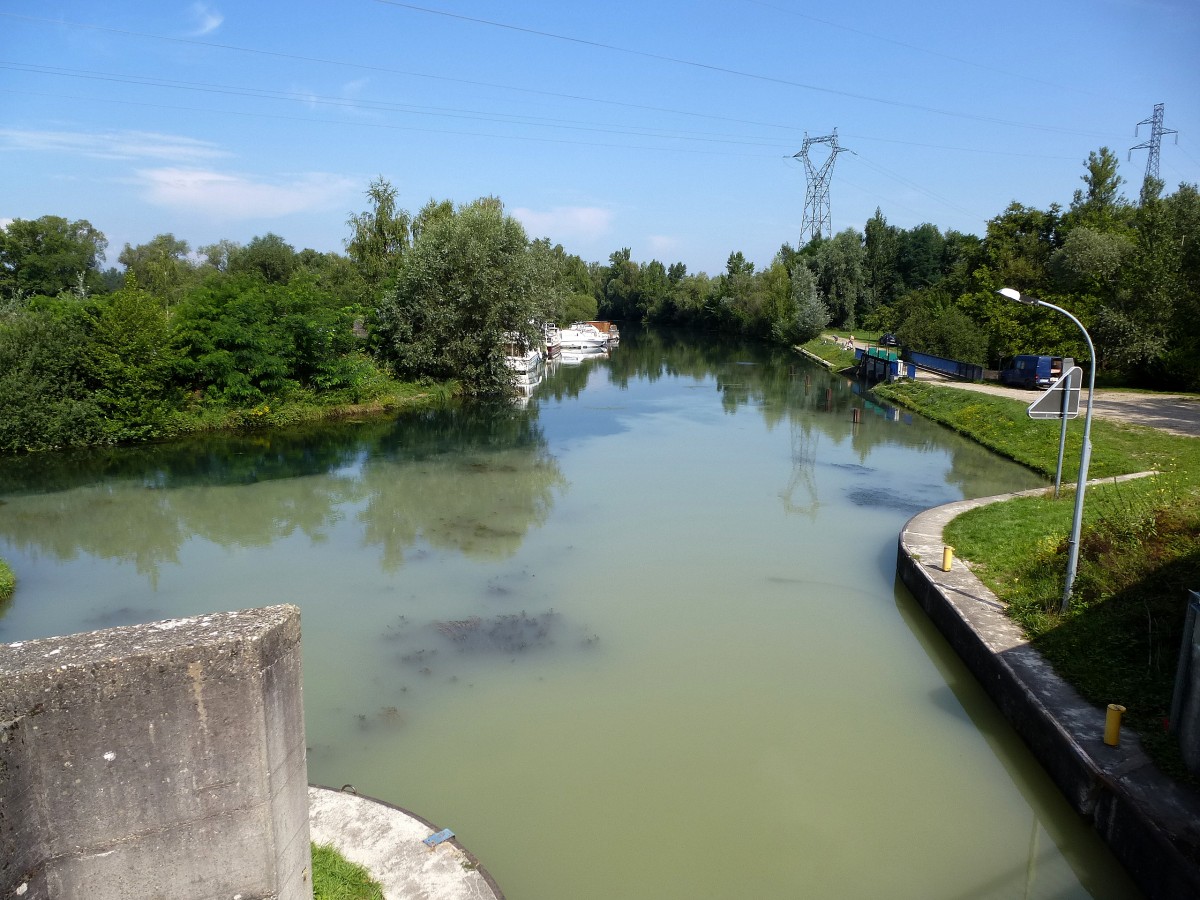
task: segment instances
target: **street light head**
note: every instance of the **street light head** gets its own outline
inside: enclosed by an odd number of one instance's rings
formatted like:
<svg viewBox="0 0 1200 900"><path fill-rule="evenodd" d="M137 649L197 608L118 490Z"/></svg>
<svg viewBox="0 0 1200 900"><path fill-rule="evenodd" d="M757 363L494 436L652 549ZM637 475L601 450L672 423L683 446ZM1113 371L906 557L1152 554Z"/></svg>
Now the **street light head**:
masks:
<svg viewBox="0 0 1200 900"><path fill-rule="evenodd" d="M1009 299L1024 304L1034 306L1040 305L1041 301L1027 295L1023 296L1019 291L1009 288L1001 288L996 291L996 293Z"/></svg>

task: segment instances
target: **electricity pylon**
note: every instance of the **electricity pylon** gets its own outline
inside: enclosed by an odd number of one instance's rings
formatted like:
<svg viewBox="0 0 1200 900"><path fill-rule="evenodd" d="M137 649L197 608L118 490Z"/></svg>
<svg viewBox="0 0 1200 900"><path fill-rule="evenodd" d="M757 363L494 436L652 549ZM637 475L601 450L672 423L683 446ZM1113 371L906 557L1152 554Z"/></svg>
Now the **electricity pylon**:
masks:
<svg viewBox="0 0 1200 900"><path fill-rule="evenodd" d="M1152 116L1139 122L1135 129L1135 138L1137 134L1137 128L1145 124L1151 125L1151 135L1147 140L1129 149L1129 159L1134 149L1145 149L1149 150L1145 178L1142 191L1144 196L1146 181L1152 178L1156 181L1160 180L1160 153L1161 139L1164 134L1175 134L1178 143L1178 131L1163 128L1164 111L1165 105L1159 102L1154 107Z"/></svg>
<svg viewBox="0 0 1200 900"><path fill-rule="evenodd" d="M802 159L806 172L807 184L801 231L801 245L818 236L831 237L831 226L829 185L837 154L846 149L838 145L837 129L830 135L811 138L806 133L801 151L792 157ZM830 155L818 169L809 157L809 149L814 144L829 144Z"/></svg>

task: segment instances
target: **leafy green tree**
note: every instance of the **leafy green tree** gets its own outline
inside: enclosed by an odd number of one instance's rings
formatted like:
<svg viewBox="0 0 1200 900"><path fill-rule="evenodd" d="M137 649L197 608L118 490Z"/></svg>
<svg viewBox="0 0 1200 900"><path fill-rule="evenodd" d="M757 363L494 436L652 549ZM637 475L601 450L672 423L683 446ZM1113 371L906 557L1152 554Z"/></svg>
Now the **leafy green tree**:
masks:
<svg viewBox="0 0 1200 900"><path fill-rule="evenodd" d="M897 330L897 337L906 348L944 358L975 364L985 364L988 352L988 335L964 312L955 306L944 292L934 288L910 293L905 299L906 316Z"/></svg>
<svg viewBox="0 0 1200 900"><path fill-rule="evenodd" d="M911 290L929 287L938 283L942 278L945 241L936 225L925 223L898 233L899 243L896 263L898 276L907 289Z"/></svg>
<svg viewBox="0 0 1200 900"><path fill-rule="evenodd" d="M1064 218L1067 228L1083 225L1101 232L1113 231L1121 226L1129 211L1129 205L1119 191L1124 179L1118 174L1119 160L1107 147L1102 147L1097 151L1092 151L1084 165L1087 171L1081 178L1086 186L1085 190L1075 190L1068 214Z"/></svg>
<svg viewBox="0 0 1200 900"><path fill-rule="evenodd" d="M274 314L266 285L261 279L244 274L210 278L180 305L173 319L174 339L182 354L179 369L184 386L212 403L240 407L258 404L268 397L284 393L289 386L287 352L282 334L273 328Z"/></svg>
<svg viewBox="0 0 1200 900"><path fill-rule="evenodd" d="M1061 244L1059 207L1053 204L1047 212L1013 202L1002 214L988 221L983 255L977 274L983 285L992 290L1004 286L1036 294L1046 288L1048 281L1047 268L1051 255Z"/></svg>
<svg viewBox="0 0 1200 900"><path fill-rule="evenodd" d="M1116 298L1100 310L1097 330L1106 352L1102 358L1131 372L1145 374L1168 352L1173 341L1172 327L1175 322L1175 310L1182 297L1182 247L1169 204L1161 195L1162 183L1148 178L1142 200L1133 217L1134 245L1127 264L1121 269L1121 285Z"/></svg>
<svg viewBox="0 0 1200 900"><path fill-rule="evenodd" d="M904 284L897 267L900 249L899 234L896 228L887 224L879 207L865 225L864 236L864 274L866 281L866 306L864 318L878 307L891 305L902 292Z"/></svg>
<svg viewBox="0 0 1200 900"><path fill-rule="evenodd" d="M107 239L86 220L69 221L63 217L48 215L34 220L16 219L0 230L0 298L25 297L38 295L53 296L81 288L84 294L103 291L104 284L99 267L104 262Z"/></svg>
<svg viewBox="0 0 1200 900"><path fill-rule="evenodd" d="M125 288L101 299L94 312L90 337L86 346L87 379L93 388L92 397L104 414L104 426L108 438L115 442L159 437L168 432L170 418L179 405L172 381L178 359L172 344L167 312L159 299L138 286L135 276L129 275Z"/></svg>
<svg viewBox="0 0 1200 900"><path fill-rule="evenodd" d="M493 198L485 198L461 207L450 216L438 216L423 227L401 263L395 285L383 298L376 313L377 353L403 378L457 379L468 396L499 395L510 389L513 377L503 358L507 336L515 332L533 340L540 334L540 324L553 314L553 292L520 224L504 213L501 203Z"/></svg>
<svg viewBox="0 0 1200 900"><path fill-rule="evenodd" d="M647 321L669 321L673 315L672 291L674 286L663 263L657 260L653 260L643 268L641 282L641 295Z"/></svg>
<svg viewBox="0 0 1200 900"><path fill-rule="evenodd" d="M632 261L630 248L626 247L609 255L609 264L603 275L603 286L599 306L599 313L602 317L619 320L638 320L643 317L644 311L640 290L641 269L637 262Z"/></svg>
<svg viewBox="0 0 1200 900"><path fill-rule="evenodd" d="M285 284L300 264L294 248L281 237L273 233L253 238L246 246L237 249L229 258L228 268L229 274L250 274L272 284Z"/></svg>
<svg viewBox="0 0 1200 900"><path fill-rule="evenodd" d="M1052 253L1048 268L1057 287L1063 291L1088 295L1110 304L1115 298L1123 268L1129 259L1134 248L1132 241L1123 233L1101 231L1086 225L1077 225L1068 233L1060 247Z"/></svg>
<svg viewBox="0 0 1200 900"><path fill-rule="evenodd" d="M410 230L413 224L410 214L396 205L397 190L381 176L370 184L366 194L371 202L371 209L351 216L347 222L353 233L346 243L347 253L372 291L381 290L390 278L394 277L403 256L411 243Z"/></svg>
<svg viewBox="0 0 1200 900"><path fill-rule="evenodd" d="M794 319L790 330L784 328L781 322L776 337L783 342L792 343L803 343L818 337L829 324L830 317L829 312L819 291L815 277L803 262L798 262L791 271L791 293L794 312Z"/></svg>
<svg viewBox="0 0 1200 900"><path fill-rule="evenodd" d="M234 241L226 239L222 239L216 243L200 247L198 252L203 258L202 267L223 273L228 271L230 260L241 250L241 245Z"/></svg>
<svg viewBox="0 0 1200 900"><path fill-rule="evenodd" d="M86 351L87 337L85 317L78 304L70 304L74 308L54 312L43 310L22 310L0 316L0 452L34 451L100 443L105 440L102 410L89 389L87 378Z"/></svg>
<svg viewBox="0 0 1200 900"><path fill-rule="evenodd" d="M135 279L139 288L159 298L168 307L174 306L197 281L197 270L188 257L190 249L187 242L169 233L158 235L147 243L134 247L127 243L117 259Z"/></svg>
<svg viewBox="0 0 1200 900"><path fill-rule="evenodd" d="M734 251L728 257L725 272L715 280L712 297L708 309L710 325L735 333L751 335L761 338L767 334L766 304L761 280L756 276L754 264L746 259L741 251Z"/></svg>
<svg viewBox="0 0 1200 900"><path fill-rule="evenodd" d="M862 237L855 229L846 229L826 241L810 242L809 246L817 242L817 247L813 255L812 267L820 290L830 311L832 323L839 327L852 329L857 326L859 310L863 308L867 282L865 276Z"/></svg>

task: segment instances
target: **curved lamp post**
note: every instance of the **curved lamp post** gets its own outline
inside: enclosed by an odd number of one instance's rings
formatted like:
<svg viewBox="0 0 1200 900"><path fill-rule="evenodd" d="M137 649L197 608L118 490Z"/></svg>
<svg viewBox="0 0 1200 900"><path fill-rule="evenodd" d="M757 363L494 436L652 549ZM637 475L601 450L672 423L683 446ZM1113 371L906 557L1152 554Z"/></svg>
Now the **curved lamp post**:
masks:
<svg viewBox="0 0 1200 900"><path fill-rule="evenodd" d="M1073 519L1068 545L1068 564L1065 587L1060 612L1067 611L1078 566L1079 544L1085 491L1090 455L1090 434L1097 355L1089 334L1078 318L1065 309L1010 288L1001 288L997 293L1013 301L1037 307L1045 307L1056 311L1066 316L1079 327L1086 341L1091 356L1087 404Z"/></svg>

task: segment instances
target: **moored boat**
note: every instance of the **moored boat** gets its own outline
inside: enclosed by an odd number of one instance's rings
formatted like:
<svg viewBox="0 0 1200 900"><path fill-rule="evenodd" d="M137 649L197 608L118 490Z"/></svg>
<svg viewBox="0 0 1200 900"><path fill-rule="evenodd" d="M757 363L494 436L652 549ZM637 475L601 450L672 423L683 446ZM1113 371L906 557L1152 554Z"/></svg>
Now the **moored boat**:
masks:
<svg viewBox="0 0 1200 900"><path fill-rule="evenodd" d="M608 336L589 323L578 322L560 331L561 345L564 351L571 349L605 349L608 345Z"/></svg>

